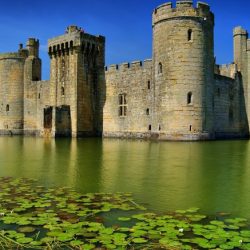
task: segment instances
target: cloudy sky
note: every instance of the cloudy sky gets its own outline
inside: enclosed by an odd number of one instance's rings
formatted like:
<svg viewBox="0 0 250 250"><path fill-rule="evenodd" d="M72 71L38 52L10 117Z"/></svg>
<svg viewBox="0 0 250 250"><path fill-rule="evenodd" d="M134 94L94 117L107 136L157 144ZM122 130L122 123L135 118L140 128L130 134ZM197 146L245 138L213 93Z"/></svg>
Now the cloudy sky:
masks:
<svg viewBox="0 0 250 250"><path fill-rule="evenodd" d="M122 62L147 59L152 57L152 41L151 14L154 8L167 1L161 0L72 0L45 0L41 1L33 0L9 0L1 1L0 10L0 52L4 52L17 51L19 43L25 43L28 37L34 37L40 39L40 56L43 61L43 79L49 79L49 59L47 55L47 40L55 36L63 34L67 26L73 24L77 25L83 28L87 33L104 35L106 38L106 65ZM218 63L230 63L233 59L233 54L232 31L233 27L240 25L250 31L250 0L208 0L204 2L210 4L212 10L215 14L216 21L215 32L215 53Z"/></svg>

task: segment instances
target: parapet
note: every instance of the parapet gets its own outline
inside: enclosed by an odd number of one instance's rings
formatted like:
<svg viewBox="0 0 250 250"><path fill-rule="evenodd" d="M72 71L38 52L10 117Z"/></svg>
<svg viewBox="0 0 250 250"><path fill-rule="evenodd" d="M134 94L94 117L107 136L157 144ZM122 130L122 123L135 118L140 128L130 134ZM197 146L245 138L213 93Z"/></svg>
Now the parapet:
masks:
<svg viewBox="0 0 250 250"><path fill-rule="evenodd" d="M26 45L27 47L30 46L37 46L39 44L39 40L34 38L28 38Z"/></svg>
<svg viewBox="0 0 250 250"><path fill-rule="evenodd" d="M210 6L207 4L202 2L198 2L195 8L193 5L193 1L191 0L178 0L176 3L176 7L173 7L172 1L161 5L156 8L153 13L153 25L154 25L160 22L170 19L174 19L182 17L185 18L191 17L192 18L200 18L205 21L210 22L213 26L214 24L214 16L212 12L210 10Z"/></svg>
<svg viewBox="0 0 250 250"><path fill-rule="evenodd" d="M152 65L152 59L146 59L148 60L140 61L134 61L130 63L129 62L125 62L120 64L113 64L108 67L106 65L105 70L107 72L118 72L130 70L141 70L150 68Z"/></svg>
<svg viewBox="0 0 250 250"><path fill-rule="evenodd" d="M75 25L71 25L66 28L66 33L65 31L66 34L76 32L84 32L83 29Z"/></svg>
<svg viewBox="0 0 250 250"><path fill-rule="evenodd" d="M178 0L176 3L176 8L184 8L189 7L187 8L193 7L193 1L191 0Z"/></svg>
<svg viewBox="0 0 250 250"><path fill-rule="evenodd" d="M247 36L248 34L246 30L240 26L236 27L235 27L233 31L233 36L239 36L237 35Z"/></svg>
<svg viewBox="0 0 250 250"><path fill-rule="evenodd" d="M100 35L96 36L85 33L82 28L78 28L77 26L73 25L67 27L65 34L48 40L48 45L49 55L60 55L60 54L72 52L75 48L79 48L83 51L90 52L95 52L98 50L98 46L105 43L105 37Z"/></svg>
<svg viewBox="0 0 250 250"><path fill-rule="evenodd" d="M220 65L216 65L216 69L215 74L222 76L225 76L230 78L234 78L236 73L237 73L237 65L233 63L231 64L226 64Z"/></svg>
<svg viewBox="0 0 250 250"><path fill-rule="evenodd" d="M9 53L4 53L0 54L0 60L14 59L18 60L22 60L27 56L20 54L22 53L16 52L11 52Z"/></svg>

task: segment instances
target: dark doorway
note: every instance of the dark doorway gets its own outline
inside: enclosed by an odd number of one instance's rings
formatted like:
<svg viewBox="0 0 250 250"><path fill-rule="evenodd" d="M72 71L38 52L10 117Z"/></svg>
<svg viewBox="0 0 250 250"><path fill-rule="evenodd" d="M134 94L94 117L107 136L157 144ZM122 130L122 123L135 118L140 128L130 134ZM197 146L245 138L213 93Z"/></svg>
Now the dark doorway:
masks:
<svg viewBox="0 0 250 250"><path fill-rule="evenodd" d="M52 127L52 107L48 107L44 109L44 128L47 129L51 129Z"/></svg>
<svg viewBox="0 0 250 250"><path fill-rule="evenodd" d="M56 107L56 132L55 136L58 137L70 137L71 135L71 119L70 106L62 105L64 106Z"/></svg>

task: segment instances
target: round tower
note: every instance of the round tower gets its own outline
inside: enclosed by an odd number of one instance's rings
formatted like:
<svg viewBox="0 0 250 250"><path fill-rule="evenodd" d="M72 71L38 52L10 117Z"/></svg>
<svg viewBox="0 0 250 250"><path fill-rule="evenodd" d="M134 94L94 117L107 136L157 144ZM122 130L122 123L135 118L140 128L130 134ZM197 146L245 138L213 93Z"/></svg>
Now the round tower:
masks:
<svg viewBox="0 0 250 250"><path fill-rule="evenodd" d="M25 57L17 53L7 53L0 55L0 109L0 127L1 133L21 134L23 127L23 105L24 85L23 81L24 77L24 65Z"/></svg>
<svg viewBox="0 0 250 250"><path fill-rule="evenodd" d="M207 4L198 2L196 9L191 1L182 1L178 0L174 9L171 2L164 4L155 9L153 15L153 54L155 97L155 118L154 131L160 130L162 139L181 140L192 140L211 139L213 136L213 99L214 53L213 38L214 28L214 16Z"/></svg>

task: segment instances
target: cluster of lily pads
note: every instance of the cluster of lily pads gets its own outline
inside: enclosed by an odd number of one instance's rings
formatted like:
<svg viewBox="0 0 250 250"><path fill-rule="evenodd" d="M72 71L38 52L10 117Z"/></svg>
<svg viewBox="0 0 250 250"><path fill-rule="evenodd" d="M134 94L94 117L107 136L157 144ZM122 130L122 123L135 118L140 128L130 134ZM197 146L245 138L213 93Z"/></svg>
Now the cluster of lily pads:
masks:
<svg viewBox="0 0 250 250"><path fill-rule="evenodd" d="M240 218L231 218L221 213L215 220L199 213L199 209L194 208L161 214L147 212L143 207L135 203L130 194L119 193L115 194L108 194L102 193L80 194L69 188L47 188L36 185L35 181L28 179L17 179L2 177L0 181L0 247L10 243L12 249L29 249L81 249L85 250L94 249L104 250L109 249L182 249L250 249L250 230L246 219Z"/></svg>

